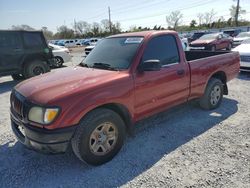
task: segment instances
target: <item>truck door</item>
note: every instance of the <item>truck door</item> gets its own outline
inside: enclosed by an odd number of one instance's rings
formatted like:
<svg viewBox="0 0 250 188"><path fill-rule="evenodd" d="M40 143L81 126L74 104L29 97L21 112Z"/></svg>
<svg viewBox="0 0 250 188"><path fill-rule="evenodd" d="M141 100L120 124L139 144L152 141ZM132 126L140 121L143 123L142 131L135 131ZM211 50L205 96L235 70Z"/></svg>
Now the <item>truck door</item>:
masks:
<svg viewBox="0 0 250 188"><path fill-rule="evenodd" d="M175 36L169 34L155 37L150 40L147 45L140 63L142 63L147 60L158 59L162 63L162 67L160 71L151 71L137 72L135 78L135 95L136 99L135 108L136 116L138 117L152 114L162 109L170 107L177 104L182 103L186 101L189 94L189 68L187 63L181 60L178 49L176 41Z"/></svg>
<svg viewBox="0 0 250 188"><path fill-rule="evenodd" d="M19 69L20 69L21 62L23 58L24 55L22 42L20 34L18 32L8 31L3 31L1 32L0 33L0 73L15 71Z"/></svg>

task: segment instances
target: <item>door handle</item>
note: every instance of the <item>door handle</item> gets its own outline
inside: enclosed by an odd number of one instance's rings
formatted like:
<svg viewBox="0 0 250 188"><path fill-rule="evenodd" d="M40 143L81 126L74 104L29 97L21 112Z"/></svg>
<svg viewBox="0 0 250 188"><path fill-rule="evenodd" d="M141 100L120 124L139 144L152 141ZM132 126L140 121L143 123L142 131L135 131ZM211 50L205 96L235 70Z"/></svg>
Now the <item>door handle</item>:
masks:
<svg viewBox="0 0 250 188"><path fill-rule="evenodd" d="M181 70L177 70L177 75L181 75L179 76L184 75L185 71L184 69L179 69Z"/></svg>

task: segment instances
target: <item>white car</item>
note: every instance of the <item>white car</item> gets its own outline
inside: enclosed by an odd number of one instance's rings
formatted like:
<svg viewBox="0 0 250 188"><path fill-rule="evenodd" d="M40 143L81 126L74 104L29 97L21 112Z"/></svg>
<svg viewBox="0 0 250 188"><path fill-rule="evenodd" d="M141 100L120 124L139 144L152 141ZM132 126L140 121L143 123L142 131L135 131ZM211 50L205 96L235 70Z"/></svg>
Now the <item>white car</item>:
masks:
<svg viewBox="0 0 250 188"><path fill-rule="evenodd" d="M59 46L51 44L49 44L49 45L52 50L52 52L54 56L53 66L56 67L60 67L64 64L63 63L71 61L71 57L69 49L64 47Z"/></svg>
<svg viewBox="0 0 250 188"><path fill-rule="evenodd" d="M71 39L73 40L65 40L64 45L66 47L75 47L76 46L76 42L75 39Z"/></svg>
<svg viewBox="0 0 250 188"><path fill-rule="evenodd" d="M238 34L233 40L233 47L235 47L241 44L244 40L249 39L250 39L250 32L242 32Z"/></svg>
<svg viewBox="0 0 250 188"><path fill-rule="evenodd" d="M179 34L179 37L182 43L182 48L183 46L184 51L188 50L189 45L188 44L188 39L183 36L184 35Z"/></svg>
<svg viewBox="0 0 250 188"><path fill-rule="evenodd" d="M231 51L238 51L240 55L240 70L245 71L246 71L250 72L250 38L245 40L244 40L241 45L238 46Z"/></svg>

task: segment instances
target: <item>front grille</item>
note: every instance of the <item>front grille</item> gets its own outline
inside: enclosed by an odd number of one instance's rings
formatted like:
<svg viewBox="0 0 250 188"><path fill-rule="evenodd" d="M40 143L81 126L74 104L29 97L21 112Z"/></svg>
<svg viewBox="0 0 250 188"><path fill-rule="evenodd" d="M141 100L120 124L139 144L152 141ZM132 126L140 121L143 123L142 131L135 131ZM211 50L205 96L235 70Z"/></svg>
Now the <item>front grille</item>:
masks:
<svg viewBox="0 0 250 188"><path fill-rule="evenodd" d="M240 56L240 60L244 62L250 62L250 56Z"/></svg>
<svg viewBox="0 0 250 188"><path fill-rule="evenodd" d="M11 94L11 108L16 114L16 116L17 114L19 118L23 119L24 117L24 102L23 98L20 94L15 91L14 90Z"/></svg>

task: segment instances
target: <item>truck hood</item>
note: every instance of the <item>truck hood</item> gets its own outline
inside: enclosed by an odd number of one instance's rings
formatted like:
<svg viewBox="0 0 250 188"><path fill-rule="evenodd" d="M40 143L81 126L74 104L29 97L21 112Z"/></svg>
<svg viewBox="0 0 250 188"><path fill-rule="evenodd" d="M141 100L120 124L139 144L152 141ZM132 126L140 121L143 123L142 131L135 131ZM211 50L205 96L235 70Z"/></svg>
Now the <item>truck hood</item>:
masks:
<svg viewBox="0 0 250 188"><path fill-rule="evenodd" d="M32 78L22 82L15 87L15 90L32 102L37 104L41 104L43 105L47 104L51 101L62 98L71 94L76 93L80 91L83 92L89 89L93 89L98 86L112 81L123 77L129 74L119 71L113 71L98 69L88 68L77 66L75 67L70 67L64 68L38 76Z"/></svg>
<svg viewBox="0 0 250 188"><path fill-rule="evenodd" d="M203 40L199 39L197 40L196 40L192 42L191 41L191 45L205 45L213 42L216 40Z"/></svg>

